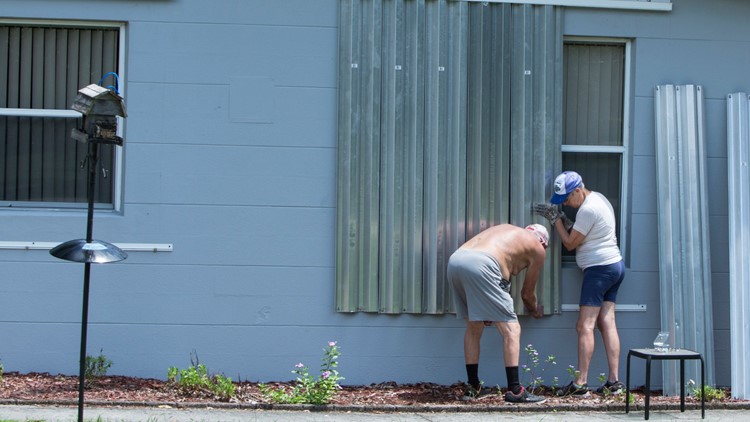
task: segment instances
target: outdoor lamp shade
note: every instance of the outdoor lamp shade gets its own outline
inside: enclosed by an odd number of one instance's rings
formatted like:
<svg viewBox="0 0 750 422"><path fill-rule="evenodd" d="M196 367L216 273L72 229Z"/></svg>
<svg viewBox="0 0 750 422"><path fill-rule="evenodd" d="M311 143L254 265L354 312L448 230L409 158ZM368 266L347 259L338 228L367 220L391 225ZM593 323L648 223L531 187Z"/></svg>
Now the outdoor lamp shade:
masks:
<svg viewBox="0 0 750 422"><path fill-rule="evenodd" d="M127 258L127 253L118 247L110 243L95 239L88 242L84 239L75 239L60 244L50 250L50 254L58 258L65 260L82 263L108 263L121 261Z"/></svg>

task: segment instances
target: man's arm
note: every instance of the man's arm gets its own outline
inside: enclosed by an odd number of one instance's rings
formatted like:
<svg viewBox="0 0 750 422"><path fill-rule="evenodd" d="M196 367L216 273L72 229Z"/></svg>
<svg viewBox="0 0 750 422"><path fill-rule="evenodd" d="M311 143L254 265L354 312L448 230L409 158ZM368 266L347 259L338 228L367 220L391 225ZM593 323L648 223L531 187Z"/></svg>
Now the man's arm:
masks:
<svg viewBox="0 0 750 422"><path fill-rule="evenodd" d="M574 229L571 229L570 232L567 231L563 222L562 219L558 219L555 223L555 228L560 238L563 245L568 251L572 251L576 249L583 241L585 236L581 233Z"/></svg>
<svg viewBox="0 0 750 422"><path fill-rule="evenodd" d="M543 305L537 304L536 285L541 272L545 257L545 252L542 250L535 255L527 269L521 292L522 299L526 308L529 310L531 315L535 318L542 318L544 311Z"/></svg>

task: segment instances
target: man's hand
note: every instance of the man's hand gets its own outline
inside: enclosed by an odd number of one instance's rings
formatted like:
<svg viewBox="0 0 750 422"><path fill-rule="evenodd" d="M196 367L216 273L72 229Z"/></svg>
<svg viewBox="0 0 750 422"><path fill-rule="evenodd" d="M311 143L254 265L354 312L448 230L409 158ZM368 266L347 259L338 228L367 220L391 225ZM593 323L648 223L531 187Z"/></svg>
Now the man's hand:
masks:
<svg viewBox="0 0 750 422"><path fill-rule="evenodd" d="M563 213L559 211L557 206L555 205L543 203L537 203L532 205L532 212L543 217L547 219L554 228L555 223L560 217L564 215Z"/></svg>
<svg viewBox="0 0 750 422"><path fill-rule="evenodd" d="M560 217L564 225L566 231L569 232L572 228L574 224L574 222L573 221L569 219L567 215L563 213L561 213Z"/></svg>
<svg viewBox="0 0 750 422"><path fill-rule="evenodd" d="M538 319L543 317L544 315L544 306L540 304L538 305L537 305L535 309L531 310L530 308L530 315L535 318Z"/></svg>
<svg viewBox="0 0 750 422"><path fill-rule="evenodd" d="M522 298L525 308L528 310L529 314L535 318L541 318L544 314L544 305L538 304L537 299L535 294L526 294L525 297L522 291Z"/></svg>

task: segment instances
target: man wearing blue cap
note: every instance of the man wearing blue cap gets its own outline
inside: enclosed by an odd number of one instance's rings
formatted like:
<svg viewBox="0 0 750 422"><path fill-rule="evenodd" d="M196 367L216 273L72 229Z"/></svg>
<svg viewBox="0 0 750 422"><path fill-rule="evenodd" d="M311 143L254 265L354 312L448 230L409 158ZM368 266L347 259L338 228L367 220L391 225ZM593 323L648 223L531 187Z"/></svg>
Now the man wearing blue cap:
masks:
<svg viewBox="0 0 750 422"><path fill-rule="evenodd" d="M626 387L618 380L620 343L615 320L615 303L618 290L623 280L625 268L617 242L614 209L605 196L586 188L580 175L573 171L565 171L555 179L553 187L554 192L550 200L553 205L537 204L534 212L547 218L559 235L566 250L576 250L576 263L584 271L579 304L579 316L576 327L578 335L578 373L576 379L559 391L558 395L582 395L588 392L587 378L595 343L594 330L597 326L602 336L607 358L609 374L607 382L596 391L600 393L618 393L624 391ZM558 208L559 204L578 209L573 227L569 229L563 221L567 218Z"/></svg>

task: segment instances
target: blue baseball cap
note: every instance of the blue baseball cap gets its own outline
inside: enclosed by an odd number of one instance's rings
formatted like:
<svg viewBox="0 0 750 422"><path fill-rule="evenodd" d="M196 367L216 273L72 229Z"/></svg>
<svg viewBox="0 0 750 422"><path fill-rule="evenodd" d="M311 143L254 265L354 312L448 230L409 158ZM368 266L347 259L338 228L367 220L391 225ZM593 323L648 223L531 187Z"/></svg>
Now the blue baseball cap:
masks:
<svg viewBox="0 0 750 422"><path fill-rule="evenodd" d="M573 171L566 171L558 175L553 184L553 195L550 199L550 202L555 205L563 203L572 192L577 188L583 185L582 179L580 175Z"/></svg>

